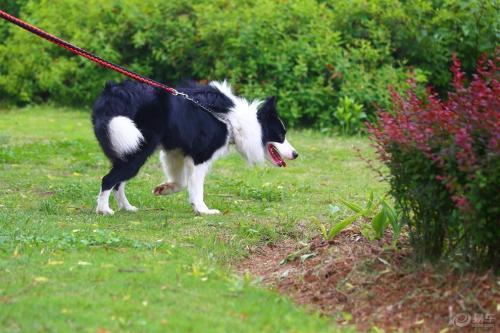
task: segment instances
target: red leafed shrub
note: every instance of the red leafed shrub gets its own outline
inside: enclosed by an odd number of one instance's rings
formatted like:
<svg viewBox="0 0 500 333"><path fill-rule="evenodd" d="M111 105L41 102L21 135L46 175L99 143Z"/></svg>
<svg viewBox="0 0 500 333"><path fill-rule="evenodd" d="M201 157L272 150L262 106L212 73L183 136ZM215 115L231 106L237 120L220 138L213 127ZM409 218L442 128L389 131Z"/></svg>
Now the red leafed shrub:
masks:
<svg viewBox="0 0 500 333"><path fill-rule="evenodd" d="M429 90L420 98L412 88L403 96L392 90L392 110L379 112L379 119L374 125L368 125L371 138L375 145L380 159L389 169L389 183L403 222L408 225L410 236L417 258L435 260L446 254L476 267L499 267L500 261L500 98L499 69L500 57L498 52L493 60L484 57L478 62L477 71L469 83L462 71L460 61L453 57L453 90L444 102Z"/></svg>

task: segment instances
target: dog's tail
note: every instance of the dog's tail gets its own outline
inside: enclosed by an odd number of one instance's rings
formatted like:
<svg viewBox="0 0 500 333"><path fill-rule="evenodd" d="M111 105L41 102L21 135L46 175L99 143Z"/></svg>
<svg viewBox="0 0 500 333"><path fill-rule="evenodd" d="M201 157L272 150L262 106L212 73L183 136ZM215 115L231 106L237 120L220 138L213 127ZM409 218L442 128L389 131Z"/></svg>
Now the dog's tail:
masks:
<svg viewBox="0 0 500 333"><path fill-rule="evenodd" d="M112 150L115 152L118 158L122 158L126 155L134 152L138 150L144 140L144 137L135 124L130 118L123 116L115 116L108 122L108 134Z"/></svg>

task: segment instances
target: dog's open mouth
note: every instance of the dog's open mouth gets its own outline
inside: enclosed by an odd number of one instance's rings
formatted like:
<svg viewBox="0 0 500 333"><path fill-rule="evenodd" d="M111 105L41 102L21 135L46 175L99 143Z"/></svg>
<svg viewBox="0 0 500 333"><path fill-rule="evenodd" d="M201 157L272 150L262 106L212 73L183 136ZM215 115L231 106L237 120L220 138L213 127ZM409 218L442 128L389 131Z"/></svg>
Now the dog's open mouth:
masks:
<svg viewBox="0 0 500 333"><path fill-rule="evenodd" d="M268 144L267 148L270 156L272 160L273 164L274 164L279 167L286 167L286 163L285 162L282 158L276 147L272 144Z"/></svg>

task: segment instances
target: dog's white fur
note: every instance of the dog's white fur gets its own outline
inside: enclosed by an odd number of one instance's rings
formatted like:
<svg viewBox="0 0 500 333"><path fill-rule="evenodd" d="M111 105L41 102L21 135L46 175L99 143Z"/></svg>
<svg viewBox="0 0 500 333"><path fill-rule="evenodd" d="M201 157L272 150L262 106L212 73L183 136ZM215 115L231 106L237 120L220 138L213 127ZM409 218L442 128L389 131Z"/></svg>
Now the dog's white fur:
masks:
<svg viewBox="0 0 500 333"><path fill-rule="evenodd" d="M197 214L220 214L219 210L208 208L204 201L203 191L205 177L214 161L227 153L231 139L233 140L236 149L250 165L263 163L266 157L266 153L261 141L262 133L261 127L257 119L257 113L262 101L249 101L234 94L227 81L219 82L214 81L209 84L215 87L225 95L230 98L234 105L227 114L226 119L229 124L230 133L225 145L214 153L211 159L196 166L190 157L186 157L178 150L160 152L160 160L167 179L168 189L161 194L169 194L177 192L187 187L190 202Z"/></svg>
<svg viewBox="0 0 500 333"><path fill-rule="evenodd" d="M109 135L111 143L112 149L121 157L127 154L132 153L138 149L141 143L144 139L143 135L137 128L134 122L130 119L126 117L122 116L113 117L109 123Z"/></svg>
<svg viewBox="0 0 500 333"><path fill-rule="evenodd" d="M109 203L109 195L110 197L111 190L104 190L106 191L101 191L98 196L97 202L96 213L106 215L113 215L114 211L110 208Z"/></svg>
<svg viewBox="0 0 500 333"><path fill-rule="evenodd" d="M213 162L226 153L228 149L228 144L227 144L215 152L211 159L201 164L196 165L191 157L186 157L179 150L165 151L160 151L160 161L167 179L167 183L169 187L167 192L162 192L162 194L170 194L178 192L187 187L190 203L197 214L220 214L219 210L208 208L204 201L204 180Z"/></svg>
<svg viewBox="0 0 500 333"><path fill-rule="evenodd" d="M269 142L269 144L273 144L276 148L281 156L288 159L294 159L293 153L294 155L295 149L290 143L289 143L287 139L285 139L283 143L275 142ZM266 149L266 153L269 154L267 151Z"/></svg>
<svg viewBox="0 0 500 333"><path fill-rule="evenodd" d="M184 165L184 161L185 157L180 150L171 150L168 153L161 149L160 154L160 160L166 179L170 182L171 186L168 194L175 193L186 187L187 183L187 178L186 171Z"/></svg>
<svg viewBox="0 0 500 333"><path fill-rule="evenodd" d="M138 210L138 208L130 204L125 194L125 186L126 182L121 182L118 188L114 193L115 198L118 204L118 208L121 209L125 209L123 210L134 212Z"/></svg>
<svg viewBox="0 0 500 333"><path fill-rule="evenodd" d="M262 134L262 130L257 118L258 107L263 103L259 100L249 101L234 94L228 82L224 80L223 82L214 81L209 84L215 87L230 99L234 104L227 116L227 119L230 123L236 150L241 154L250 165L263 163L265 158L265 150L263 149L261 140Z"/></svg>

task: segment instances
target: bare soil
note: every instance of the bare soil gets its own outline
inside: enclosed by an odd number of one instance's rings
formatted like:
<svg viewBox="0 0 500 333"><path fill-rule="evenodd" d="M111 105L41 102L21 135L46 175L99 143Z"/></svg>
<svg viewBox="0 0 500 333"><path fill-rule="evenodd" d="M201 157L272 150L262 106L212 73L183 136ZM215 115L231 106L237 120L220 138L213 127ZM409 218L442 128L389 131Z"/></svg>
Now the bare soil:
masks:
<svg viewBox="0 0 500 333"><path fill-rule="evenodd" d="M264 283L275 287L280 293L287 294L299 304L303 304L334 318L340 324L354 324L359 330L366 331L376 327L389 331L449 332L454 331L500 332L499 302L500 298L500 279L490 272L478 274L474 273L462 274L450 271L438 271L428 266L414 264L410 257L410 252L406 241L396 249L390 247L390 234L377 241L370 241L363 237L359 231L354 228L345 231L329 242L317 236L308 244L298 243L290 240L257 249L238 267L241 273L248 272L255 276L261 277Z"/></svg>

